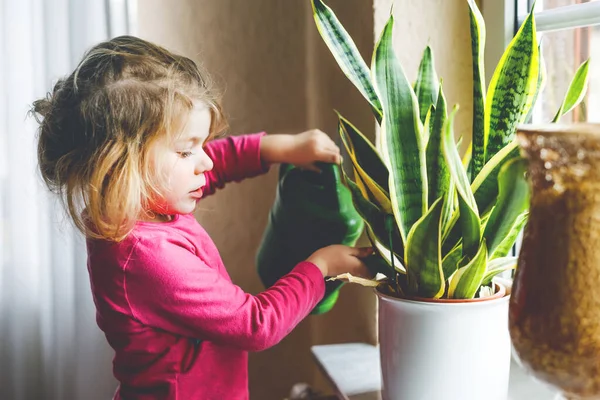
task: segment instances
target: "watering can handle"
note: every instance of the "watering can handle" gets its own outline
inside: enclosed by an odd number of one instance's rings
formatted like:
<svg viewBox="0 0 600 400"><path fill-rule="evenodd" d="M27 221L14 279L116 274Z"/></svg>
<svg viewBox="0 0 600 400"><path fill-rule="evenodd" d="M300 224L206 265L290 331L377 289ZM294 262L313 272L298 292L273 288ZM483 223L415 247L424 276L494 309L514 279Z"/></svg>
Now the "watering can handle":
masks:
<svg viewBox="0 0 600 400"><path fill-rule="evenodd" d="M327 199L331 202L332 207L338 208L344 204L344 201L342 192L347 190L341 180L340 166L334 163L318 162L314 164L322 171L320 172L322 185L325 188L332 189L326 191L327 195Z"/></svg>
<svg viewBox="0 0 600 400"><path fill-rule="evenodd" d="M322 194L320 200L324 206L326 204L333 209L337 209L344 201L341 191L346 189L341 180L340 166L332 163L318 162L314 165L322 171L319 173L308 170L303 170L290 164L281 164L279 172L279 179L280 183L287 181L303 181L307 184L311 185L322 190Z"/></svg>
<svg viewBox="0 0 600 400"><path fill-rule="evenodd" d="M337 164L321 162L314 163L321 171L323 177L323 181L329 184L339 185L341 183L340 176L339 166Z"/></svg>
<svg viewBox="0 0 600 400"><path fill-rule="evenodd" d="M332 184L337 185L341 184L340 166L336 164L330 163L320 162L316 162L315 166L321 170L320 174L322 178L321 181L328 184ZM279 170L279 180L281 180L291 171L297 169L293 164L282 163ZM307 171L311 173L313 171Z"/></svg>

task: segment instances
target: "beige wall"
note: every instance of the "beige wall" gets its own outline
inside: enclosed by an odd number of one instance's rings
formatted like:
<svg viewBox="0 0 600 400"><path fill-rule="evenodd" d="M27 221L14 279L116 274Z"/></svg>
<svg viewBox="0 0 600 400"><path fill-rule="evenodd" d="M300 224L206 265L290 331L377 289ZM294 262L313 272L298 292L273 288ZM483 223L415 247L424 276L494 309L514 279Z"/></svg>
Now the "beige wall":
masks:
<svg viewBox="0 0 600 400"><path fill-rule="evenodd" d="M315 126L337 138L334 108L340 111L370 137L374 137L374 123L366 103L341 73L317 33L308 1L270 0L181 0L170 2L158 0L139 0L139 35L182 53L205 65L224 89L224 105L229 115L232 134L265 130L272 133L298 132ZM324 381L312 362L309 349L312 344L357 341L376 342L376 301L370 290L346 285L337 306L327 315L309 317L280 344L264 352L250 355L250 386L252 399L266 400L283 398L295 382L306 381L326 390ZM461 0L395 0L396 46L409 78L414 79L421 53L428 40L434 48L439 75L445 78L446 92L450 105L460 101L463 111L458 120L457 131L468 132L470 124L470 49L466 3ZM255 271L254 258L274 195L276 168L270 174L229 187L201 203L197 217L213 237L234 281L250 293L259 293L262 288ZM330 4L348 29L369 63L375 32L380 31L388 15L391 0L328 0Z"/></svg>

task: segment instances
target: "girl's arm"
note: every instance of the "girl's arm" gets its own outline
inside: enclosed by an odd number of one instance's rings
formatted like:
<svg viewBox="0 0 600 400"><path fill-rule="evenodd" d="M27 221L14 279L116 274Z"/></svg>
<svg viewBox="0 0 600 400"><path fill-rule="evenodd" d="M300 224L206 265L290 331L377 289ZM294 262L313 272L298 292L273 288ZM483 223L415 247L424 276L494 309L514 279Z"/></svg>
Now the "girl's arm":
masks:
<svg viewBox="0 0 600 400"><path fill-rule="evenodd" d="M238 182L245 178L257 176L268 171L270 165L276 163L287 163L304 168L318 170L314 165L315 162L341 163L339 147L326 134L319 130L314 129L297 134L286 134L266 135L263 131L262 133L228 137L210 142L206 146L206 152L213 161L214 165L213 170L206 173L207 183L204 191L207 195L214 193L216 189L222 188L226 183L234 181Z"/></svg>
<svg viewBox="0 0 600 400"><path fill-rule="evenodd" d="M124 285L132 316L144 324L174 333L209 341L250 351L259 351L273 346L289 333L314 307L324 294L324 283L323 274L316 265L309 262L301 263L269 289L255 296L248 294L219 273L216 267L209 266L193 253L193 248L184 240L170 237L157 240L140 239L136 244L126 267L126 280Z"/></svg>
<svg viewBox="0 0 600 400"><path fill-rule="evenodd" d="M270 163L262 160L260 150L260 145L262 138L267 134L261 131L261 133L232 136L211 141L206 145L205 150L208 155L212 160L214 165L213 169L205 174L207 181L204 191L205 195L213 194L216 190L224 187L226 183L233 182L238 182L246 178L257 176L266 173L269 169Z"/></svg>
<svg viewBox="0 0 600 400"><path fill-rule="evenodd" d="M261 141L260 150L262 159L269 163L286 163L308 169L318 170L313 164L318 161L339 164L341 161L340 151L337 145L326 134L319 130L315 129L293 135L283 134L265 136Z"/></svg>

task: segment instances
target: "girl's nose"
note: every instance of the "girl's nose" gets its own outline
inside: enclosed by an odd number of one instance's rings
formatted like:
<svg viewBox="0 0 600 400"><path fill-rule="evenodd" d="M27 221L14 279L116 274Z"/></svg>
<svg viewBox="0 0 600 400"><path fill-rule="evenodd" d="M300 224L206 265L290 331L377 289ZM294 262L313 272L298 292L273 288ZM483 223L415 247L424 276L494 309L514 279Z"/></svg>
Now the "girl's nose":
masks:
<svg viewBox="0 0 600 400"><path fill-rule="evenodd" d="M197 164L196 165L196 173L199 174L212 170L214 166L214 164L211 158L204 152L202 152L202 154Z"/></svg>

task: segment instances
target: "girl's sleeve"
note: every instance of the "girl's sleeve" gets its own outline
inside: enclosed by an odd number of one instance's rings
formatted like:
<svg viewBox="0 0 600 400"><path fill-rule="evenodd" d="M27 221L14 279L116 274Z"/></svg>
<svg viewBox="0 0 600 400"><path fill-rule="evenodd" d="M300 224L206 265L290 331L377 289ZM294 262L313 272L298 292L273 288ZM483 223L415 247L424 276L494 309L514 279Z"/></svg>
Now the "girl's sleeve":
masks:
<svg viewBox="0 0 600 400"><path fill-rule="evenodd" d="M314 307L324 295L325 286L321 271L313 264L308 262L301 263L269 289L255 296L247 293L219 273L216 268L209 266L193 253L193 248L183 240L171 239L158 242L141 239L136 243L125 270L125 292L132 316L144 324L173 333L209 341L250 351L259 351L275 345L293 329Z"/></svg>
<svg viewBox="0 0 600 400"><path fill-rule="evenodd" d="M232 136L221 139L213 140L206 145L206 152L213 161L214 165L213 169L205 174L207 179L207 184L204 191L206 195L212 194L218 189L222 188L228 182L238 182L246 178L257 176L266 173L269 169L269 165L262 161L260 155L260 142L262 138L266 133L261 131L261 133Z"/></svg>

